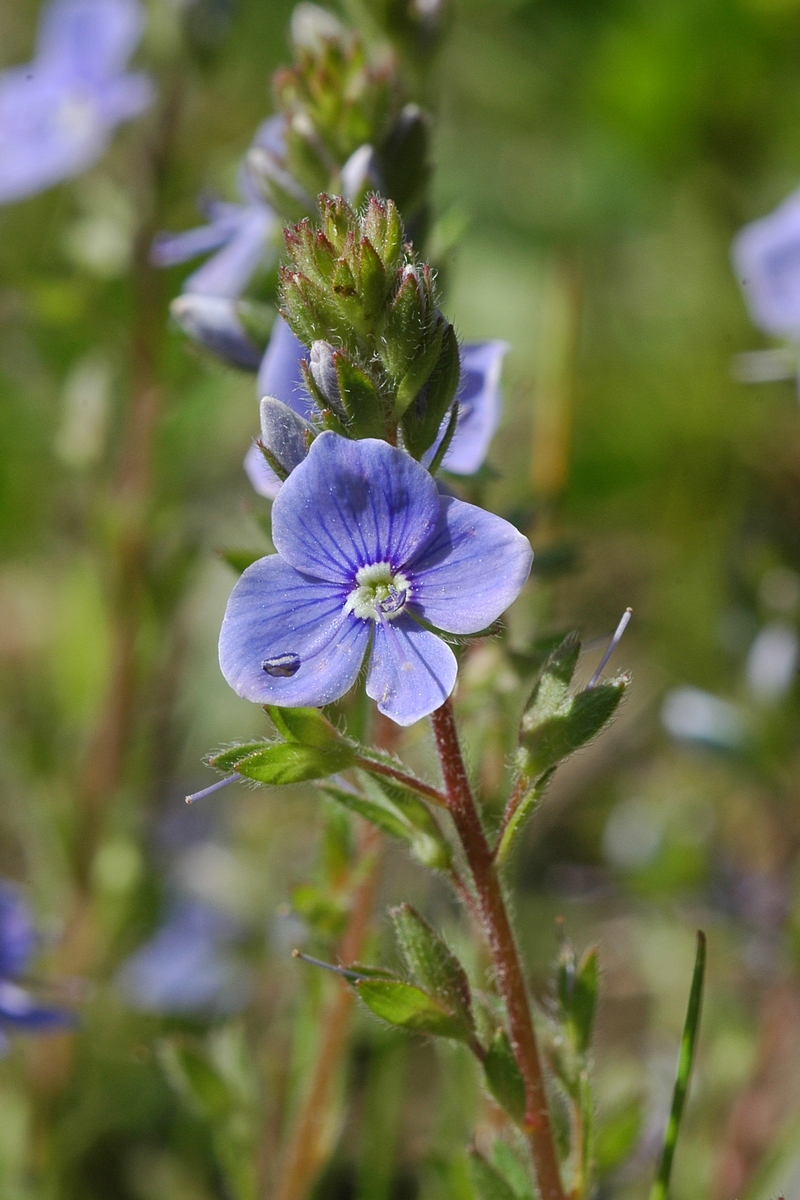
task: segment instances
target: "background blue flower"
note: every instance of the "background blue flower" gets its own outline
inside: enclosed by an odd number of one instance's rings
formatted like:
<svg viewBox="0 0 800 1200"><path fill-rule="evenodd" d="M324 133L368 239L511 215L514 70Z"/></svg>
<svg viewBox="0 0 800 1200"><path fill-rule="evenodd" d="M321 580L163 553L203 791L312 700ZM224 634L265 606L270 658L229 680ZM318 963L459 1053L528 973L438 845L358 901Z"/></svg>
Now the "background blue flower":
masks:
<svg viewBox="0 0 800 1200"><path fill-rule="evenodd" d="M27 967L36 947L37 938L30 911L16 888L5 882L0 882L0 1051L5 1045L5 1034L14 1031L37 1032L66 1026L72 1023L72 1014L64 1009L39 1005L29 991L17 981Z"/></svg>
<svg viewBox="0 0 800 1200"><path fill-rule="evenodd" d="M23 66L11 68L0 75L0 203L12 202L39 192L90 167L104 151L116 126L146 110L155 95L150 81L143 73L125 73L125 64L141 38L144 22L143 12L136 0L56 0L43 10L35 60Z"/></svg>

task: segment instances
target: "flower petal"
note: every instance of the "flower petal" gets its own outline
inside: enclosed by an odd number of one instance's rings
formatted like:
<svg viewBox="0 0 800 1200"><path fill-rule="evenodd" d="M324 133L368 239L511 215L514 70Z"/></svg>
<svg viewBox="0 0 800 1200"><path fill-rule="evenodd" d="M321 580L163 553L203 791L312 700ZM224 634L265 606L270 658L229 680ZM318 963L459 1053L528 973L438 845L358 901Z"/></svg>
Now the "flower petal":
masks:
<svg viewBox="0 0 800 1200"><path fill-rule="evenodd" d="M288 706L322 706L342 696L354 684L368 644L371 623L344 613L345 594L341 588L302 576L276 554L259 560L244 572L230 595L218 643L221 670L228 683L241 696L255 702ZM269 674L261 664L273 659L277 670L291 669L292 658L300 662L292 674Z"/></svg>
<svg viewBox="0 0 800 1200"><path fill-rule="evenodd" d="M271 210L264 204L256 205L242 206L238 226L228 242L201 267L187 278L184 284L184 291L238 299L257 270L269 257L268 241L277 226L277 221Z"/></svg>
<svg viewBox="0 0 800 1200"><path fill-rule="evenodd" d="M366 686L367 694L377 702L379 710L401 726L408 726L428 715L443 704L454 688L457 672L457 663L452 650L441 638L420 626L410 617L403 615L395 620L376 626Z"/></svg>
<svg viewBox="0 0 800 1200"><path fill-rule="evenodd" d="M769 334L797 339L800 335L800 190L791 195L771 214L746 226L735 239L732 250L733 264L753 321L760 328Z"/></svg>
<svg viewBox="0 0 800 1200"><path fill-rule="evenodd" d="M270 500L274 500L282 486L282 482L268 464L258 445L254 441L248 450L243 463L244 469L253 488L260 495Z"/></svg>
<svg viewBox="0 0 800 1200"><path fill-rule="evenodd" d="M490 342L463 346L461 352L461 378L458 396L459 412L455 434L442 464L445 469L457 474L469 475L477 471L485 459L490 443L499 423L501 410L500 379L504 357L510 348L508 343L501 341Z"/></svg>
<svg viewBox="0 0 800 1200"><path fill-rule="evenodd" d="M408 564L405 572L411 585L411 601L425 619L437 627L452 633L465 634L479 631L493 623L518 596L530 573L533 555L529 540L505 519L451 497L442 497L440 525L435 535L419 556Z"/></svg>
<svg viewBox="0 0 800 1200"><path fill-rule="evenodd" d="M44 7L37 42L37 59L81 79L100 82L121 71L141 38L144 26L144 11L137 0L53 0Z"/></svg>
<svg viewBox="0 0 800 1200"><path fill-rule="evenodd" d="M74 1015L67 1010L40 1007L26 990L6 980L0 980L0 1023L33 1032L68 1026L74 1023Z"/></svg>
<svg viewBox="0 0 800 1200"><path fill-rule="evenodd" d="M301 416L308 419L314 411L314 406L306 391L300 362L309 360L309 352L291 330L280 314L274 322L269 344L262 360L257 379L257 391L259 398L268 395L281 400Z"/></svg>
<svg viewBox="0 0 800 1200"><path fill-rule="evenodd" d="M436 529L440 508L439 494L429 473L406 453L376 439L351 441L329 431L321 434L314 442L305 461L298 466L284 484L273 506L273 541L281 556L295 568L321 579L352 585L356 571L363 565L387 562L398 570L425 547Z"/></svg>

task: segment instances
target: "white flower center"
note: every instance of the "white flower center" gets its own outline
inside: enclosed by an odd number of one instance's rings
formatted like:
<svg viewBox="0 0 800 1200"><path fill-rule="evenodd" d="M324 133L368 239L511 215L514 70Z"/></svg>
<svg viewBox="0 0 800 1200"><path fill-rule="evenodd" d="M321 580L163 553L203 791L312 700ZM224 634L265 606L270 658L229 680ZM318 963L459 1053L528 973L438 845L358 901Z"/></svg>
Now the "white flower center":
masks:
<svg viewBox="0 0 800 1200"><path fill-rule="evenodd" d="M393 573L391 564L384 562L361 567L356 574L356 587L350 592L345 603L344 613L353 613L357 618L379 621L392 620L404 610L410 586L405 576L399 572Z"/></svg>

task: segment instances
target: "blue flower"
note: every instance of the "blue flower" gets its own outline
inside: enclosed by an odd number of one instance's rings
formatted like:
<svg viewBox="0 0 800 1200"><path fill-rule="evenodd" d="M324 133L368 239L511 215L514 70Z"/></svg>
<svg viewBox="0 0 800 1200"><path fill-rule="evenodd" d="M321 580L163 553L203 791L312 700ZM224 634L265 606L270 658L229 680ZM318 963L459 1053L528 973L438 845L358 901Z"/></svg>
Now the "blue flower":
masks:
<svg viewBox="0 0 800 1200"><path fill-rule="evenodd" d="M73 1020L72 1014L65 1010L40 1006L26 988L16 981L25 969L36 948L37 938L29 910L16 888L7 883L0 882L0 1050L5 1046L5 1033L15 1031L40 1032L70 1025Z"/></svg>
<svg viewBox="0 0 800 1200"><path fill-rule="evenodd" d="M195 899L180 898L163 924L124 964L119 975L119 981L131 1004L141 1011L183 1014L202 1012L217 1015L239 1011L248 1001L249 981L229 953L229 946L241 933L237 922L211 905Z"/></svg>
<svg viewBox="0 0 800 1200"><path fill-rule="evenodd" d="M12 202L37 193L88 168L103 154L115 126L141 113L153 101L153 87L145 75L123 70L142 34L143 16L138 0L54 0L43 11L34 61L26 65L12 68L0 75L0 203Z"/></svg>
<svg viewBox="0 0 800 1200"><path fill-rule="evenodd" d="M484 461L501 416L500 378L503 360L510 347L503 341L484 342L461 347L461 378L458 397L459 411L456 431L442 465L453 474L468 475L475 473ZM317 411L305 388L301 366L302 361L309 361L310 353L280 316L276 319L269 345L262 361L257 380L258 397L271 396L282 401L305 419L312 419ZM282 484L266 462L257 445L253 444L246 455L244 466L251 484L258 493L273 500ZM433 460L436 444L425 457L426 464ZM447 417L440 432L443 437L447 424Z"/></svg>
<svg viewBox="0 0 800 1200"><path fill-rule="evenodd" d="M767 334L800 341L800 190L791 195L771 214L746 226L735 239L732 251L735 272L742 288L753 322Z"/></svg>
<svg viewBox="0 0 800 1200"><path fill-rule="evenodd" d="M244 572L230 596L221 631L219 648L222 673L237 694L255 702L289 706L322 706L348 692L368 654L367 693L399 725L410 725L441 705L455 686L456 656L437 631L468 635L491 625L519 594L529 574L533 555L528 540L504 519L441 493L427 470L402 451L375 439L352 441L324 431L280 490L272 510L272 537L278 553L258 560Z"/></svg>
<svg viewBox="0 0 800 1200"><path fill-rule="evenodd" d="M220 298L240 297L258 270L270 260L270 241L280 226L272 210L263 200L253 178L246 158L238 173L238 189L243 203L210 201L203 208L208 224L179 234L161 234L155 239L151 252L151 260L155 266L168 267L208 254L212 256L185 280L182 292ZM284 124L282 117L273 117L264 122L256 133L252 146L277 153L282 145Z"/></svg>

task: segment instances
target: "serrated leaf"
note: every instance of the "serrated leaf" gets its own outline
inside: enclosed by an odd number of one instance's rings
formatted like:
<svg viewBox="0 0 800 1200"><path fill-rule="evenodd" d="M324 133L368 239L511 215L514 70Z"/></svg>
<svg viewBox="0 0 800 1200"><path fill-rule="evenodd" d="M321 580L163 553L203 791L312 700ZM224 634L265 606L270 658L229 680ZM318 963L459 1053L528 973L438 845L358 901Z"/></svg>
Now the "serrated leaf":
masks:
<svg viewBox="0 0 800 1200"><path fill-rule="evenodd" d="M373 1013L388 1023L410 1031L460 1040L469 1038L469 1031L462 1020L446 1010L444 1006L421 988L401 980L381 978L373 978L354 982L355 990Z"/></svg>
<svg viewBox="0 0 800 1200"><path fill-rule="evenodd" d="M294 708L285 708L265 704L265 710L278 731L286 741L300 743L307 746L324 747L334 744L345 744L345 740L319 709L306 707Z"/></svg>
<svg viewBox="0 0 800 1200"><path fill-rule="evenodd" d="M525 1086L505 1030L498 1029L487 1050L483 1065L487 1085L494 1098L507 1113L518 1123L523 1122L526 1107Z"/></svg>
<svg viewBox="0 0 800 1200"><path fill-rule="evenodd" d="M283 785L319 779L338 773L352 766L355 760L354 751L345 743L319 747L303 745L299 743L276 742L263 744L260 748L231 764L231 768L244 776L268 785ZM217 766L217 760L213 760L212 765Z"/></svg>
<svg viewBox="0 0 800 1200"><path fill-rule="evenodd" d="M518 1200L516 1193L508 1182L474 1147L469 1153L470 1172L478 1200Z"/></svg>
<svg viewBox="0 0 800 1200"><path fill-rule="evenodd" d="M466 972L454 954L428 923L410 904L405 903L389 911L398 941L410 972L418 983L464 1023L469 1032L474 1032L470 989Z"/></svg>

